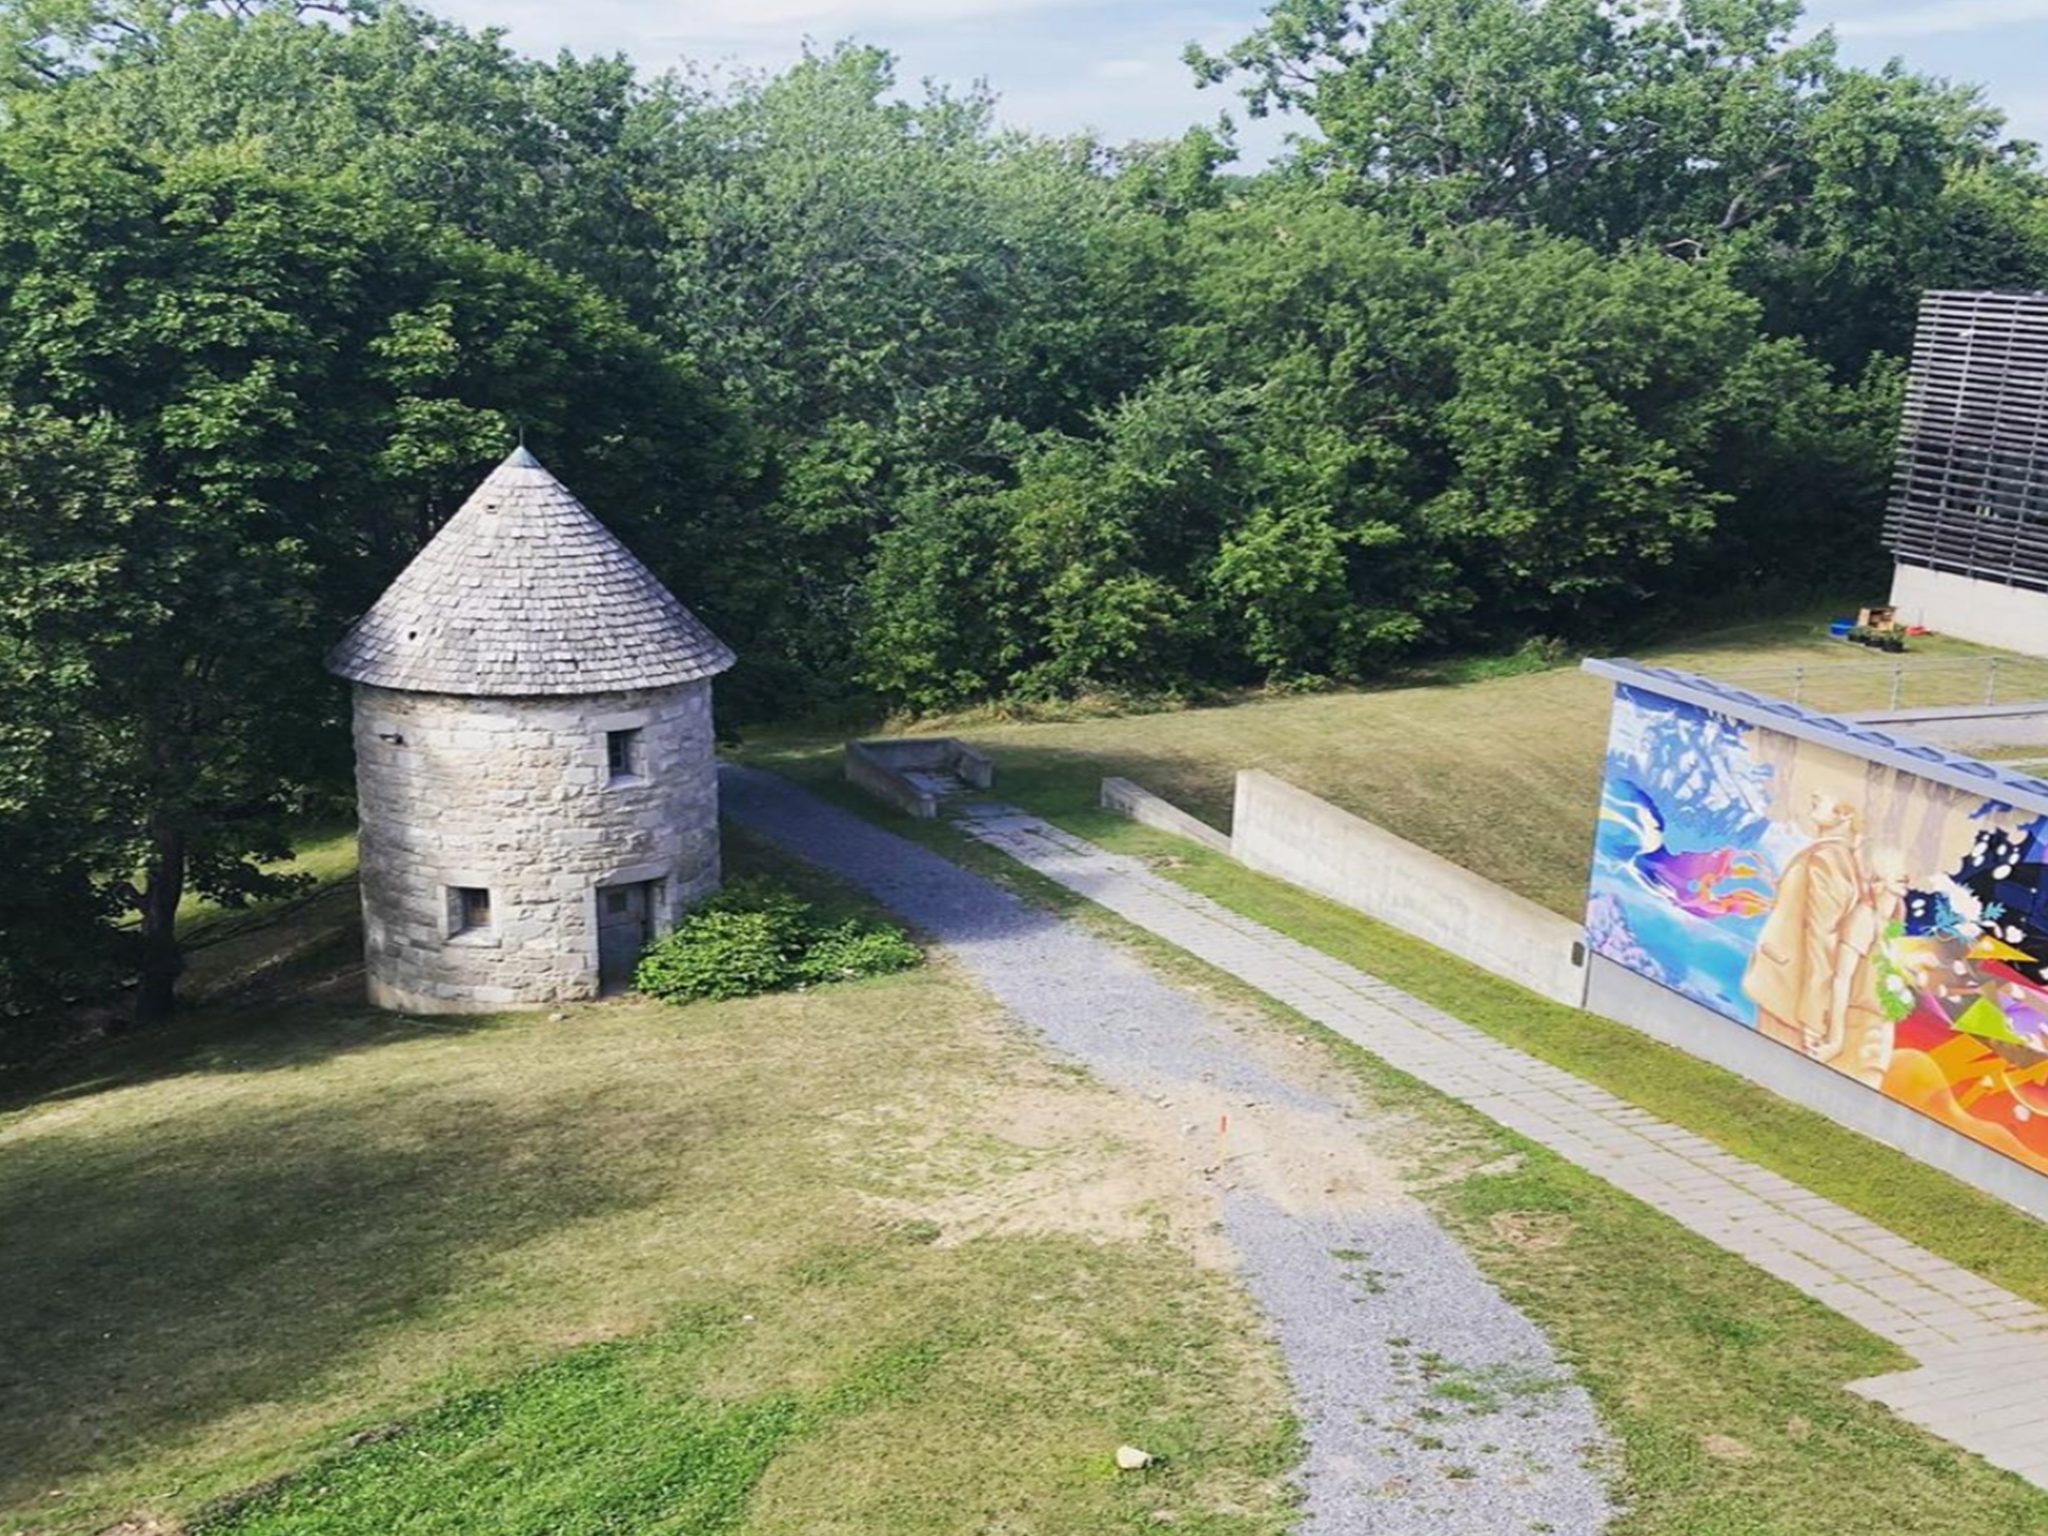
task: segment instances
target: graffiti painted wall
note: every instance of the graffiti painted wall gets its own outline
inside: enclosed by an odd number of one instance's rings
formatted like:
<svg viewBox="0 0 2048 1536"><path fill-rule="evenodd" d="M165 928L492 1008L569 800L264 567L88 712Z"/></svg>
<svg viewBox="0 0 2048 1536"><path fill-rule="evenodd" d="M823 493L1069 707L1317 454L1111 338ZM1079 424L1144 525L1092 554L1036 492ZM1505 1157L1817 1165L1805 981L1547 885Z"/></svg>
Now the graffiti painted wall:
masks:
<svg viewBox="0 0 2048 1536"><path fill-rule="evenodd" d="M2048 863L2048 818L1640 688L1617 687L1588 910L1588 942L1597 953L2045 1173L2048 1169Z"/></svg>

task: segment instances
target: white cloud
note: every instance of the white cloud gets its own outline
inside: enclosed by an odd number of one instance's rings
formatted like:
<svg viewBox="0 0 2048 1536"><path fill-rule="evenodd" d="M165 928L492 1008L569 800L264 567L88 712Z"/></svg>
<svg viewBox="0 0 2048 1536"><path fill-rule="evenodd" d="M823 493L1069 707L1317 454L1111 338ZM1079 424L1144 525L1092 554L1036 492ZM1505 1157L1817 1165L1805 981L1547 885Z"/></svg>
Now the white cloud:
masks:
<svg viewBox="0 0 2048 1536"><path fill-rule="evenodd" d="M1935 3L1908 6L1902 9L1872 10L1863 6L1849 7L1849 13L1832 23L1836 32L1843 37L1897 38L1974 32L2048 20L2048 0L1939 0ZM1828 22L1827 7L1815 7L1808 20Z"/></svg>
<svg viewBox="0 0 2048 1536"><path fill-rule="evenodd" d="M565 46L582 52L618 49L641 54L652 45L705 53L774 44L794 49L806 36L830 40L849 35L904 35L974 26L1000 27L1044 12L1090 5L1094 0L747 0L742 5L706 0L653 3L643 0L447 0L430 0L430 7L472 27L502 26L517 47L544 54Z"/></svg>
<svg viewBox="0 0 2048 1536"><path fill-rule="evenodd" d="M822 47L850 38L890 49L908 94L927 76L960 88L984 78L998 95L998 115L1005 123L1058 137L1092 130L1112 143L1135 138L1171 138L1226 111L1239 119L1245 163L1259 165L1278 150L1285 124L1247 121L1233 89L1199 90L1179 56L1191 36L1215 51L1256 26L1266 0L725 0L424 0L430 8L466 26L503 28L509 47L545 58L565 48L584 54L622 52L652 72L688 62L718 74L729 68L775 71L794 63L807 40Z"/></svg>

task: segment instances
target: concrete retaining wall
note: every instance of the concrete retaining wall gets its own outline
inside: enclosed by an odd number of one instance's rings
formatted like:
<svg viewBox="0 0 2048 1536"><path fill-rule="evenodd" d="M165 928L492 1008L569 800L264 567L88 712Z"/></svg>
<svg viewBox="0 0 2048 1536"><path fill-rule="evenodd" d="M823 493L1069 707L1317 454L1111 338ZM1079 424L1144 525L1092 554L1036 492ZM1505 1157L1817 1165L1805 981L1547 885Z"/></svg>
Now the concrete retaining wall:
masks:
<svg viewBox="0 0 2048 1536"><path fill-rule="evenodd" d="M1901 562L1895 566L1891 600L1905 623L1925 626L1937 633L2037 656L2048 656L2048 593L1990 582Z"/></svg>
<svg viewBox="0 0 2048 1536"><path fill-rule="evenodd" d="M1580 925L1265 772L1247 769L1237 776L1231 852L1248 867L1298 884L1411 934L1553 1000L1577 1006L1585 996Z"/></svg>
<svg viewBox="0 0 2048 1536"><path fill-rule="evenodd" d="M2048 1218L2048 1181L2024 1166L1952 1130L1948 1126L1791 1049L1731 1021L1680 994L1597 954L1588 961L1586 1010L1622 1024L1757 1083L1779 1095L2040 1217Z"/></svg>
<svg viewBox="0 0 2048 1536"><path fill-rule="evenodd" d="M917 819L936 819L942 790L935 781L951 779L972 788L987 789L994 783L993 760L953 737L861 739L845 743L843 776L854 785Z"/></svg>
<svg viewBox="0 0 2048 1536"><path fill-rule="evenodd" d="M1101 782L1100 803L1103 808L1115 811L1140 823L1184 837L1225 855L1232 853L1232 841L1228 835L1210 826L1132 781L1121 777L1109 777Z"/></svg>
<svg viewBox="0 0 2048 1536"><path fill-rule="evenodd" d="M878 760L860 742L848 742L845 747L843 769L846 781L916 819L933 819L936 815L936 797L914 785Z"/></svg>

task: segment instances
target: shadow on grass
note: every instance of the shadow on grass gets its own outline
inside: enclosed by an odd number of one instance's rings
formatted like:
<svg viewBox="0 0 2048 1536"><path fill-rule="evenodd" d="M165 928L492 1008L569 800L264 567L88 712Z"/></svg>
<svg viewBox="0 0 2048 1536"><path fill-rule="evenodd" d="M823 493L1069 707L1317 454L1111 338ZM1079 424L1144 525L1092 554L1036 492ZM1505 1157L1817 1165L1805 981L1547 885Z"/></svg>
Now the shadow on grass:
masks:
<svg viewBox="0 0 2048 1536"><path fill-rule="evenodd" d="M190 1002L205 1003L279 995L299 996L337 956L360 958L362 941L361 896L355 876L350 875L283 903L259 909L223 914L182 940L188 966L180 988Z"/></svg>
<svg viewBox="0 0 2048 1536"><path fill-rule="evenodd" d="M0 1507L32 1499L129 1448L195 1430L219 1418L305 1397L322 1379L357 1362L382 1331L407 1327L477 1282L491 1258L568 1225L649 1202L651 1185L640 1159L592 1159L584 1124L604 1106L573 1093L538 1094L516 1111L442 1083L397 1088L384 1081L252 1110L232 1095L182 1113L139 1116L118 1129L57 1127L13 1142L0 1189ZM715 1140L715 1109L678 1112L679 1142L702 1146Z"/></svg>
<svg viewBox="0 0 2048 1536"><path fill-rule="evenodd" d="M359 894L351 876L269 911L241 913L187 947L188 969L181 983L181 1012L170 1021L139 1029L125 1023L129 999L119 996L64 1014L0 1025L0 1114L46 1100L71 1099L179 1072L302 1065L321 1056L391 1037L389 1032L350 1030L345 1021L363 1015L362 935ZM280 1016L293 1020L288 1028L276 1027Z"/></svg>
<svg viewBox="0 0 2048 1536"><path fill-rule="evenodd" d="M192 1010L161 1026L117 1036L43 1065L19 1069L0 1077L0 1114L58 1102L82 1100L106 1092L187 1074L251 1073L302 1068L343 1055L424 1038L491 1028L503 1021L501 1016L415 1017L378 1012L359 1003L295 1004L286 1010L266 1001Z"/></svg>

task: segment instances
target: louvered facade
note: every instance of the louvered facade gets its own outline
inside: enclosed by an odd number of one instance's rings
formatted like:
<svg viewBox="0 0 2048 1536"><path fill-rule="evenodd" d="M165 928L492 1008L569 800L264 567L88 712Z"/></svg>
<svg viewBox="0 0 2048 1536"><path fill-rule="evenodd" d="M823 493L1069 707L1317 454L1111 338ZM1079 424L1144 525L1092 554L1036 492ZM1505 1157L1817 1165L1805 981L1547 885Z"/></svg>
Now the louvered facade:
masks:
<svg viewBox="0 0 2048 1536"><path fill-rule="evenodd" d="M1887 542L1899 559L1975 577L2048 590L2048 295L1940 292L1925 296L1920 314L1893 494L1886 526Z"/></svg>
<svg viewBox="0 0 2048 1536"><path fill-rule="evenodd" d="M2039 653L2048 649L2048 293L1932 292L1923 297L1885 536L1898 564L1892 598L1907 620L1962 637Z"/></svg>

